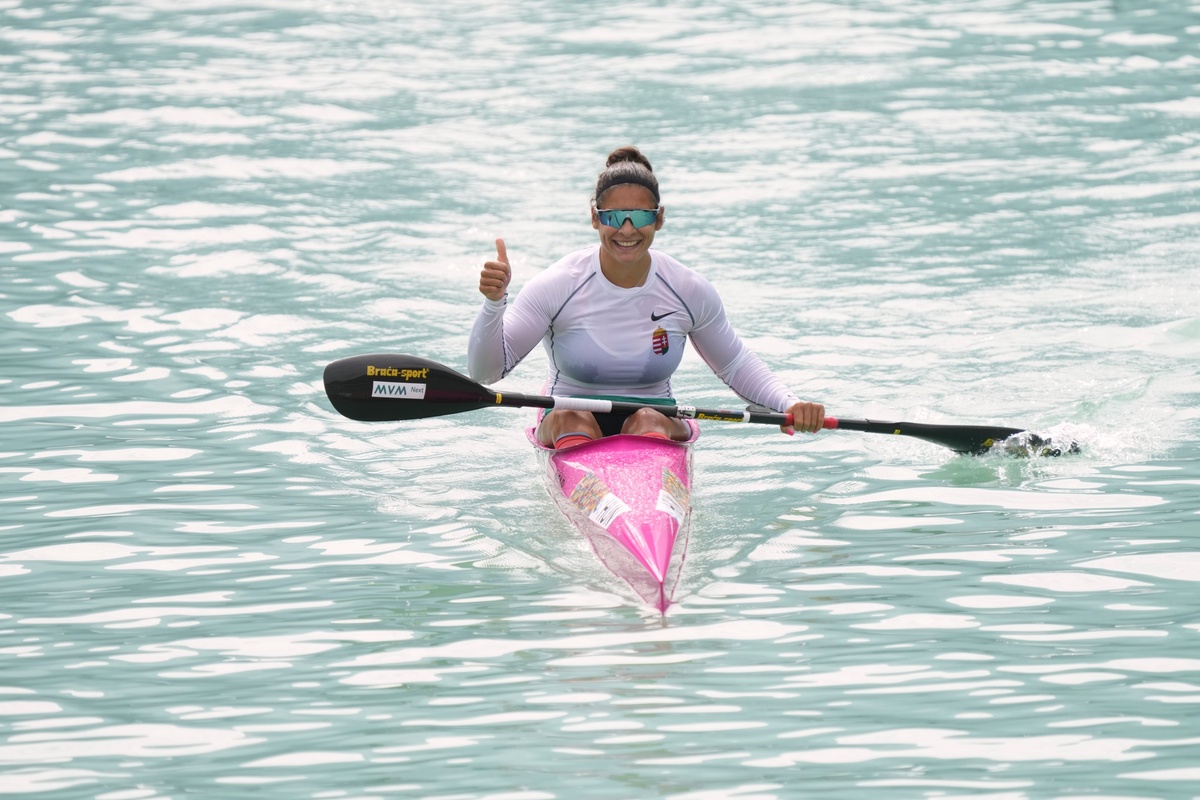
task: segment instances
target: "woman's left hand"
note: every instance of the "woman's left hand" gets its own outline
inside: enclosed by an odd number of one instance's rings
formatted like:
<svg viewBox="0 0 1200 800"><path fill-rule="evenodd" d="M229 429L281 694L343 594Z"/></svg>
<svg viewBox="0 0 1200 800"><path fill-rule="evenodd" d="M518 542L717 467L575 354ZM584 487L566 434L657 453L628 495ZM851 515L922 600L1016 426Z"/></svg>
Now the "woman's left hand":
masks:
<svg viewBox="0 0 1200 800"><path fill-rule="evenodd" d="M825 410L823 405L819 403L803 402L797 402L786 410L793 416L793 426L781 426L781 430L789 435L793 435L796 430L808 432L817 432L823 428L825 416Z"/></svg>

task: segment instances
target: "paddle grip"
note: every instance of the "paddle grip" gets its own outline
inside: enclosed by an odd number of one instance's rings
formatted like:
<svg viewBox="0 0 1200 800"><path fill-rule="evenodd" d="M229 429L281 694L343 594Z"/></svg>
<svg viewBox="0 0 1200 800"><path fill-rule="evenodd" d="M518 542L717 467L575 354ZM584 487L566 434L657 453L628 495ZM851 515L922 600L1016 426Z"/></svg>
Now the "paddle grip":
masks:
<svg viewBox="0 0 1200 800"><path fill-rule="evenodd" d="M825 417L823 423L822 428L828 430L837 429L839 426L839 420L834 417ZM786 413L785 416L786 420L785 425L790 426L794 425L794 416L790 413Z"/></svg>

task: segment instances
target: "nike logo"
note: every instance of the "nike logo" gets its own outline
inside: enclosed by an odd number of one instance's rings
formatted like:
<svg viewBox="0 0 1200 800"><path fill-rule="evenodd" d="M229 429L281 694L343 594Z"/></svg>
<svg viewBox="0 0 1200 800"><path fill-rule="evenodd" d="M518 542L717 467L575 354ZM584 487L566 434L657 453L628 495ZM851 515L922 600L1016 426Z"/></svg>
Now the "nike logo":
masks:
<svg viewBox="0 0 1200 800"><path fill-rule="evenodd" d="M650 316L651 321L655 321L656 322L679 311L677 310L669 312L659 315L652 312Z"/></svg>

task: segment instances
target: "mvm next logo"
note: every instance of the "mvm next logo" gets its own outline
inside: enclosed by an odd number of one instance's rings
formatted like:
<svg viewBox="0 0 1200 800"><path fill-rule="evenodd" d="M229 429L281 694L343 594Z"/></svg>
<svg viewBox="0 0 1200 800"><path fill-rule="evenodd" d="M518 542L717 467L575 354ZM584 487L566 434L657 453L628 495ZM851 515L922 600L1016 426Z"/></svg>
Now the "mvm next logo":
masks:
<svg viewBox="0 0 1200 800"><path fill-rule="evenodd" d="M424 399L426 391L426 383L403 383L380 381L373 381L371 397L376 398L403 399L413 399L420 400Z"/></svg>

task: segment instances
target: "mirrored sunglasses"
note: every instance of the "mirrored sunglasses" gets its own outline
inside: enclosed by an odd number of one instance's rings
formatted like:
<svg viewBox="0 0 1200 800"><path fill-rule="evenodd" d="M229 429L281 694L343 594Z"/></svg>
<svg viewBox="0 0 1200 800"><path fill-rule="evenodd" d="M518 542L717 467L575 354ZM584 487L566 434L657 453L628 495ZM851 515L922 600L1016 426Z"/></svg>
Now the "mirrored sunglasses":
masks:
<svg viewBox="0 0 1200 800"><path fill-rule="evenodd" d="M641 228L652 224L657 220L659 209L596 209L599 222L603 225L615 228L621 228L626 220L630 220L635 228Z"/></svg>

